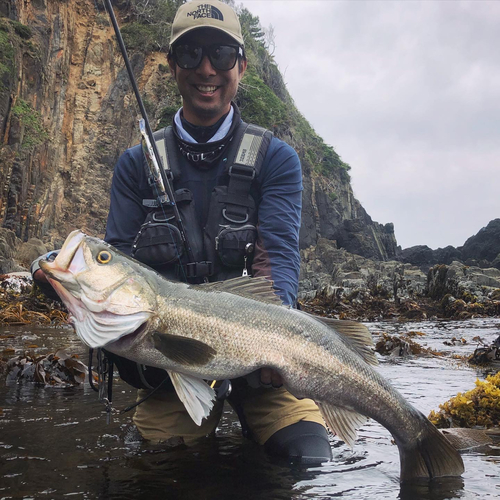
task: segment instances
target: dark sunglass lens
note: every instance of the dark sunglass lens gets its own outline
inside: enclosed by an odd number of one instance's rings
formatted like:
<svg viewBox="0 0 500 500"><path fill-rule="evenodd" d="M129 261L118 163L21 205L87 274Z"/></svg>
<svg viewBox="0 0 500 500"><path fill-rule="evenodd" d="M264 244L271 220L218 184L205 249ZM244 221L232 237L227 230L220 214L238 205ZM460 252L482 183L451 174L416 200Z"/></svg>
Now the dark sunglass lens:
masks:
<svg viewBox="0 0 500 500"><path fill-rule="evenodd" d="M192 69L198 66L201 61L203 54L202 48L198 46L194 46L185 44L176 46L174 50L175 58L178 65L183 69Z"/></svg>
<svg viewBox="0 0 500 500"><path fill-rule="evenodd" d="M229 70L233 68L236 62L238 51L237 47L232 46L220 45L217 45L209 47L209 54L210 60L214 68L221 70Z"/></svg>

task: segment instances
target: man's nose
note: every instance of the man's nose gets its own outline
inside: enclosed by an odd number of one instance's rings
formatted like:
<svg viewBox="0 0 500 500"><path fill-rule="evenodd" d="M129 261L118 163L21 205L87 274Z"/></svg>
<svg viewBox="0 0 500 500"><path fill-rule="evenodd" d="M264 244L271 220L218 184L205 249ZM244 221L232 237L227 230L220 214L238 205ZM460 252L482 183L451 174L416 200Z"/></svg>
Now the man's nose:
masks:
<svg viewBox="0 0 500 500"><path fill-rule="evenodd" d="M207 55L204 55L201 62L200 63L196 70L198 74L199 74L206 77L211 76L216 74L216 71L213 67Z"/></svg>

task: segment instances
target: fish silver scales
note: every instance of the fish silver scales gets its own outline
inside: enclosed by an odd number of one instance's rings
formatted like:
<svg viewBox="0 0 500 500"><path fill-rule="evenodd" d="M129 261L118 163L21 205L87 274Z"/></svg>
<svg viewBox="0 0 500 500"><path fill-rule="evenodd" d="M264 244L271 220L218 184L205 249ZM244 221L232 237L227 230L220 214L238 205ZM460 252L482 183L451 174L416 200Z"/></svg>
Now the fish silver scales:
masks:
<svg viewBox="0 0 500 500"><path fill-rule="evenodd" d="M463 471L462 458L437 429L399 394L372 366L376 361L369 333L364 326L356 323L320 318L282 306L273 292L271 282L265 279L242 278L203 285L190 285L168 281L153 270L119 252L104 242L75 231L69 235L61 251L53 262L40 262L41 267L71 312L71 319L80 338L91 347L101 347L137 362L162 368L167 371L180 398L198 425L211 409L214 392L203 380L232 378L248 374L261 367L271 367L280 373L288 390L298 397L308 397L316 401L328 425L350 446L354 443L357 427L371 416L392 432L400 452L402 480L460 475Z"/></svg>

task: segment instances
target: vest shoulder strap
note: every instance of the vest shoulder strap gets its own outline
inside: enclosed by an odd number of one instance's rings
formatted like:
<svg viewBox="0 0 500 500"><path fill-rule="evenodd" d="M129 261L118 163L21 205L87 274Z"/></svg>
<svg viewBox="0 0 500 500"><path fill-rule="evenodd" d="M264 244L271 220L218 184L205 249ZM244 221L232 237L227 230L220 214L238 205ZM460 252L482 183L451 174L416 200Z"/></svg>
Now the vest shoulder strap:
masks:
<svg viewBox="0 0 500 500"><path fill-rule="evenodd" d="M253 181L259 174L270 143L272 138L272 133L264 128L251 124L243 123L236 132L228 153L226 167L229 178L227 193L224 200L224 206L222 213L224 220L232 224L244 224L249 220L250 208L252 204L250 200L250 192Z"/></svg>
<svg viewBox="0 0 500 500"><path fill-rule="evenodd" d="M259 174L265 156L273 135L271 132L264 128L259 126L242 122L241 126L237 128L227 152L227 168L235 164L255 169L255 175ZM173 131L171 125L154 132L154 137L161 159L163 167L168 175L175 179L178 175L178 165L175 154L177 148Z"/></svg>
<svg viewBox="0 0 500 500"><path fill-rule="evenodd" d="M170 180L170 178L175 179L179 174L178 168L179 168L178 162L175 155L177 148L175 141L175 137L171 126L167 126L157 131L153 134L160 156L163 167Z"/></svg>
<svg viewBox="0 0 500 500"><path fill-rule="evenodd" d="M255 172L255 177L259 174L265 157L273 135L271 132L264 128L256 125L243 122L236 132L227 155L228 158L227 165L229 169L235 165L243 167L252 168Z"/></svg>
<svg viewBox="0 0 500 500"><path fill-rule="evenodd" d="M242 221L243 208L247 206L247 200L253 180L259 175L261 168L273 135L269 130L259 126L242 122L235 132L227 150L226 171L229 175L227 202L233 208L227 211L231 221L230 212L235 216L234 222ZM155 132L154 137L161 160L161 164L168 178L174 182L181 172L177 154L177 147L172 126L168 126ZM145 200L147 206L157 206L154 200ZM151 185L152 179L151 174L147 170L146 174Z"/></svg>

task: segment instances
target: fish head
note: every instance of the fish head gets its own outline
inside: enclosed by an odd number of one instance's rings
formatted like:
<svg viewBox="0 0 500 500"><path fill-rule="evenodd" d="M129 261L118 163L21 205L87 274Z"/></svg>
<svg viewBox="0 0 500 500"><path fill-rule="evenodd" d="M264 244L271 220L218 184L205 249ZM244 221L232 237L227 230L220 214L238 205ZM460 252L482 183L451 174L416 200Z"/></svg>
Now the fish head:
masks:
<svg viewBox="0 0 500 500"><path fill-rule="evenodd" d="M40 266L49 281L69 311L69 320L75 327L77 334L91 348L102 347L142 328L154 314L157 298L153 280L148 276L154 272L116 249L102 240L88 236L79 230L71 232L59 253L53 261L45 260L40 261Z"/></svg>

